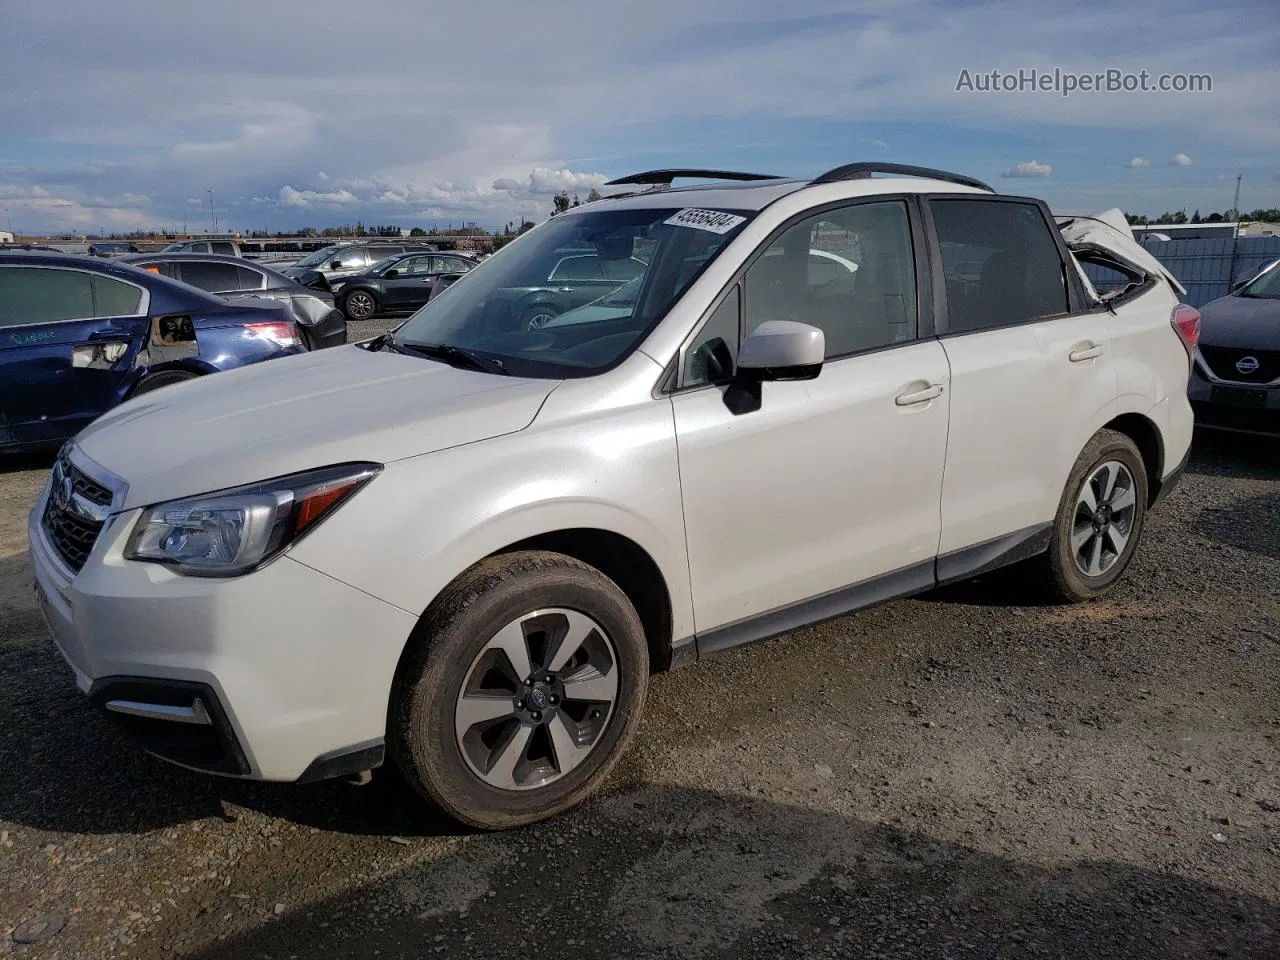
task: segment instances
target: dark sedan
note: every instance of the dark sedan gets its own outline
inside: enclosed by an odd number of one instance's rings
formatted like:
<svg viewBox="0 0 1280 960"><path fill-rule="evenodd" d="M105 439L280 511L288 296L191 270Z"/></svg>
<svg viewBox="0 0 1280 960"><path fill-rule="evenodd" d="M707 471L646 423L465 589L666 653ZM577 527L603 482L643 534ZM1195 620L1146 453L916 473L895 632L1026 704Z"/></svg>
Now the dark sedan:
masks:
<svg viewBox="0 0 1280 960"><path fill-rule="evenodd" d="M120 260L232 300L259 298L277 301L288 307L307 346L312 350L344 344L347 338L346 320L341 311L335 308L332 294L326 291L311 289L267 266L238 257L198 253L160 253L125 256Z"/></svg>
<svg viewBox="0 0 1280 960"><path fill-rule="evenodd" d="M380 314L411 313L428 301L438 280L446 276L458 276L474 268L478 264L472 259L462 254L417 251L387 257L360 274L330 281L336 301L350 320L363 321Z"/></svg>
<svg viewBox="0 0 1280 960"><path fill-rule="evenodd" d="M1227 296L1201 306L1201 336L1188 390L1198 426L1233 432L1280 436L1280 264L1274 264Z"/></svg>
<svg viewBox="0 0 1280 960"><path fill-rule="evenodd" d="M128 264L81 255L38 253L0 253L0 454L40 448L63 442L104 412L134 396L204 375L282 356L307 352L289 310L282 304L260 299L235 303Z"/></svg>

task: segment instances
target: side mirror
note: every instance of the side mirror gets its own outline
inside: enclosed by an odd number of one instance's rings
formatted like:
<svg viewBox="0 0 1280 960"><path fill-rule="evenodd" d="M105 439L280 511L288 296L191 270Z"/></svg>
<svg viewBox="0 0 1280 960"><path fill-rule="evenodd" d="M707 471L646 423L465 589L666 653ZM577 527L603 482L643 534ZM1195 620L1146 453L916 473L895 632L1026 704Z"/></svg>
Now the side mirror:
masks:
<svg viewBox="0 0 1280 960"><path fill-rule="evenodd" d="M1249 281L1248 279L1243 279L1235 282L1230 285L1229 292L1234 294L1247 285Z"/></svg>
<svg viewBox="0 0 1280 960"><path fill-rule="evenodd" d="M341 260L335 260L331 261L329 265L330 269L341 269L343 265Z"/></svg>
<svg viewBox="0 0 1280 960"><path fill-rule="evenodd" d="M808 324L792 321L766 321L758 326L744 340L739 351L737 370L738 377L745 380L760 381L808 380L817 378L821 370L825 353L825 336L823 330Z"/></svg>
<svg viewBox="0 0 1280 960"><path fill-rule="evenodd" d="M394 268L390 268L383 274L384 278L393 278L399 275L398 269Z"/></svg>

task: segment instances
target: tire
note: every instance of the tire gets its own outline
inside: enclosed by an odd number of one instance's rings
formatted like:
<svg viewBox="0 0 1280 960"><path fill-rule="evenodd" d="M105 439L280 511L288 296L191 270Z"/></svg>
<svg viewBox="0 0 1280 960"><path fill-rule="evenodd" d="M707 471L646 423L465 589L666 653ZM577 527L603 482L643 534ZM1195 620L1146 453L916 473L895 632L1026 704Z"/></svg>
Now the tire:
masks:
<svg viewBox="0 0 1280 960"><path fill-rule="evenodd" d="M343 302L343 312L350 321L363 321L371 319L377 314L379 307L378 300L372 292L362 289L357 289L345 295Z"/></svg>
<svg viewBox="0 0 1280 960"><path fill-rule="evenodd" d="M432 604L419 623L398 669L390 705L387 743L392 761L415 789L443 813L468 826L486 830L508 829L549 818L583 801L608 775L632 738L642 710L648 675L648 648L639 618L625 594L599 571L568 556L528 550L492 557L463 574ZM519 678L521 649L528 657L530 676Z"/></svg>
<svg viewBox="0 0 1280 960"><path fill-rule="evenodd" d="M164 371L144 377L134 388L129 396L134 397L160 389L164 387L196 378L198 374L188 371Z"/></svg>
<svg viewBox="0 0 1280 960"><path fill-rule="evenodd" d="M1053 525L1048 552L1035 559L1034 576L1051 598L1069 603L1093 599L1110 592L1130 564L1141 538L1148 504L1148 477L1141 453L1130 438L1118 432L1105 429L1098 432L1083 449L1071 471ZM1091 511L1090 503L1096 503L1099 509Z"/></svg>
<svg viewBox="0 0 1280 960"><path fill-rule="evenodd" d="M551 320L558 316L560 312L553 304L537 304L523 310L519 320L519 329L524 330L532 330L539 329Z"/></svg>

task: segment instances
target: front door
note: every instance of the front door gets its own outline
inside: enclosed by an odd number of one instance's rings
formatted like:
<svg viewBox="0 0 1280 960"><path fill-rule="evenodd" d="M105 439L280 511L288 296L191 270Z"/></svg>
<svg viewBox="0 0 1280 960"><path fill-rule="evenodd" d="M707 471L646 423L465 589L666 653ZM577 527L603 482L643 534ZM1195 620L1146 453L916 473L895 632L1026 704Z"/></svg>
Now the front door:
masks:
<svg viewBox="0 0 1280 960"><path fill-rule="evenodd" d="M81 270L0 264L0 446L53 444L68 438L119 401L123 386L148 327L145 290L133 284Z"/></svg>
<svg viewBox="0 0 1280 960"><path fill-rule="evenodd" d="M931 586L940 530L939 505L947 440L947 360L919 308L916 252L923 244L903 199L879 200L848 205L800 220L769 242L686 346L673 403L696 625L700 648L727 645L781 628L835 614L887 596ZM770 319L798 320L824 330L827 360L817 380L763 383L757 408L734 401L735 387L726 385L741 334Z"/></svg>

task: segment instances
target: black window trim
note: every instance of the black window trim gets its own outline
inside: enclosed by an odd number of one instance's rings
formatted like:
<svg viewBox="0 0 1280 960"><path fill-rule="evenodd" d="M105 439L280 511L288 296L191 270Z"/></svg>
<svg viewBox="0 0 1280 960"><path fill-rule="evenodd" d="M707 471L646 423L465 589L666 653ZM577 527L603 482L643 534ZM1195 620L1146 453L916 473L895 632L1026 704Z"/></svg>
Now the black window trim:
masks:
<svg viewBox="0 0 1280 960"><path fill-rule="evenodd" d="M1086 295L1060 229L1046 203L1037 198L993 194L943 193L919 194L925 224L929 258L932 270L935 331L934 336L939 339L1010 329L1037 323L1065 320L1095 312L1094 307ZM1037 207L1059 254L1060 272L1066 289L1068 310L1065 314L1048 317L1032 317L1012 323L995 324L979 328L952 332L949 323L949 304L947 299L940 243L932 208L933 201L958 201L966 202L1011 203Z"/></svg>
<svg viewBox="0 0 1280 960"><path fill-rule="evenodd" d="M4 327L0 329L14 329L18 327L36 327L64 323L80 323L96 320L119 318L133 318L146 317L150 309L151 292L145 286L109 273L83 269L77 266L67 265L11 263L0 263L0 269L38 269L80 273L90 276L90 296L94 315L53 320L36 321ZM92 280L96 275L137 288L141 293L137 312L128 314L97 315L96 296Z"/></svg>
<svg viewBox="0 0 1280 960"><path fill-rule="evenodd" d="M725 387L725 382L684 385L678 383L683 375L685 353L735 286L742 285L739 306L739 348L746 335L745 320L749 310L749 294L744 279L747 272L780 236L803 221L833 211L871 203L902 202L906 209L916 282L916 335L911 339L850 352L824 359L823 366L853 357L860 357L916 344L936 337L933 284L932 280L936 269L926 242L926 226L918 193L886 193L838 200L810 207L788 218L757 245L713 299L675 353L672 364L663 372L655 391L658 395L673 396L699 390Z"/></svg>

